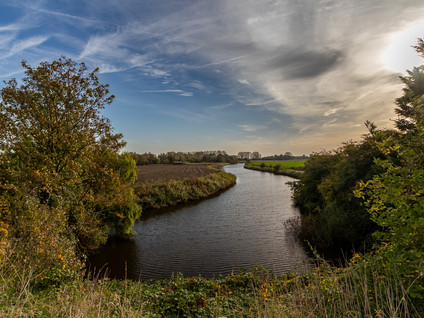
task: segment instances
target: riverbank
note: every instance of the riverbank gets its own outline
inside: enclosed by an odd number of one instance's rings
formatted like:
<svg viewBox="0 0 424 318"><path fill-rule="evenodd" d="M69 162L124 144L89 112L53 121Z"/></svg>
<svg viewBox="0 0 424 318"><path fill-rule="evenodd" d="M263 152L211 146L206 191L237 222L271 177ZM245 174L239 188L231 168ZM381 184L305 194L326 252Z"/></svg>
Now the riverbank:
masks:
<svg viewBox="0 0 424 318"><path fill-rule="evenodd" d="M263 172L269 172L278 175L283 175L298 179L299 179L303 171L299 168L294 169L286 168L281 163L273 162L269 163L259 162L246 162L244 166L244 168Z"/></svg>
<svg viewBox="0 0 424 318"><path fill-rule="evenodd" d="M164 182L157 182L153 181L144 183L140 182L134 186L134 191L138 198L138 203L144 210L155 209L198 200L206 198L216 194L229 188L236 183L236 176L222 171L222 165L211 165L207 167L210 173L199 177L184 178L181 180L172 180ZM181 170L185 166L179 165L175 165L175 169Z"/></svg>
<svg viewBox="0 0 424 318"><path fill-rule="evenodd" d="M278 276L262 269L257 269L211 278L175 274L167 279L135 281L127 279L118 280L95 276L88 280L82 272L72 271L64 267L45 268L41 273L33 274L33 269L24 262L22 257L17 256L10 244L6 244L0 264L0 317L197 317L367 317L420 317L409 298L408 292L412 287L402 285L400 273L396 272L394 265L385 263L380 254L368 255L363 256L356 254L345 268L336 268L321 260L314 267L301 271L300 270ZM270 249L272 244L264 244L262 249ZM419 284L420 272L413 283ZM213 262L212 258L207 258L205 262ZM162 234L169 236L168 230Z"/></svg>
<svg viewBox="0 0 424 318"><path fill-rule="evenodd" d="M334 268L325 263L306 271L278 276L259 268L244 272L210 279L199 277L184 277L178 274L164 280L152 281L112 280L102 277L86 279L76 273L65 276L51 275L45 277L42 281L37 277L33 277L30 269L19 263L6 261L0 264L0 317L6 317L169 317L346 317L420 317L410 303L405 291L407 286L402 287L397 276L377 276L375 269L358 256L344 269ZM17 264L10 269L12 263ZM63 274L64 270L56 270Z"/></svg>

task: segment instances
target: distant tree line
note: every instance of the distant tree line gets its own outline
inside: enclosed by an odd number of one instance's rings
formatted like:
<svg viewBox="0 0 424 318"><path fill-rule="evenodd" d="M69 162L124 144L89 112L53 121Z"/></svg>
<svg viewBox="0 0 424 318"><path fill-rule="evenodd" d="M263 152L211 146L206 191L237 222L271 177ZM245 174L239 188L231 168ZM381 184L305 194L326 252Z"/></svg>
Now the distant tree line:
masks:
<svg viewBox="0 0 424 318"><path fill-rule="evenodd" d="M261 159L261 157L262 157L260 153L255 151L256 152L239 152L237 156L238 159L241 160L252 160Z"/></svg>
<svg viewBox="0 0 424 318"><path fill-rule="evenodd" d="M237 156L232 155L228 155L225 151L219 150L215 151L207 151L185 152L172 152L162 153L157 155L150 153L144 153L140 154L135 152L130 152L129 154L135 161L137 165L163 164L188 163L203 163L201 162L210 163L238 163Z"/></svg>
<svg viewBox="0 0 424 318"><path fill-rule="evenodd" d="M180 152L172 152L162 153L158 155L150 153L145 153L129 152L132 158L136 161L137 165L164 164L170 164L186 162L189 163L199 163L203 162L207 163L211 162L230 163L237 163L238 161L255 160L261 159L266 160L305 160L310 158L310 155L295 156L290 152L278 155L263 157L258 151L250 152L240 152L236 155L230 155L225 152L227 151L217 150L211 151Z"/></svg>
<svg viewBox="0 0 424 318"><path fill-rule="evenodd" d="M278 155L276 154L272 156L268 156L261 158L264 160L306 160L310 158L312 156L310 155L306 155L296 156L294 155L290 152L286 152L283 154Z"/></svg>

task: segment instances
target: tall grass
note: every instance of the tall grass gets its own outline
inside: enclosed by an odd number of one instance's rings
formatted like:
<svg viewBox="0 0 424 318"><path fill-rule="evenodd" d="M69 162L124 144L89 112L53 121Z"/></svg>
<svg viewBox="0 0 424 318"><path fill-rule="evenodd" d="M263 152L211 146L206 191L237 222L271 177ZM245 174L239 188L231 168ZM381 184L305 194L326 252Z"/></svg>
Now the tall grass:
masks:
<svg viewBox="0 0 424 318"><path fill-rule="evenodd" d="M220 171L203 177L190 178L182 181L172 181L164 183L143 183L135 186L135 193L139 198L138 202L142 207L143 209L158 208L165 206L174 205L178 203L202 199L228 188L236 183L236 177L232 174Z"/></svg>
<svg viewBox="0 0 424 318"><path fill-rule="evenodd" d="M34 277L32 271L13 258L13 253L7 253L0 265L0 317L241 317L409 317L420 317L408 300L408 286L402 286L400 278L395 276L387 277L378 273L360 258L354 259L346 268L335 268L324 262L304 271L277 276L261 268L211 279L200 277L184 277L178 274L166 280L140 282L128 280L110 280L104 277L83 278L82 274L53 286L37 287L37 277Z"/></svg>

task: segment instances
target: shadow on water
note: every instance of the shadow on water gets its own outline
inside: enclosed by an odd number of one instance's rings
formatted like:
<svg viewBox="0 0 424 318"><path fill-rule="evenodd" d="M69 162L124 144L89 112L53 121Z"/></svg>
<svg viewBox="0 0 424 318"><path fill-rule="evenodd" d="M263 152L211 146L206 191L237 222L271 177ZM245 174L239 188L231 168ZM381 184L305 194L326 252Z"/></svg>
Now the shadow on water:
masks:
<svg viewBox="0 0 424 318"><path fill-rule="evenodd" d="M220 191L208 197L202 199L180 203L175 204L177 205L168 206L156 209L144 209L141 216L140 220L147 220L153 217L157 217L163 215L175 213L182 209L187 208L195 207L207 201L217 198L221 195L226 191L229 189L225 189L225 190Z"/></svg>
<svg viewBox="0 0 424 318"><path fill-rule="evenodd" d="M173 273L180 272L187 276L197 276L212 277L237 271L242 268L249 268L260 265L278 274L298 268L308 259L301 243L295 238L294 234L287 231L284 226L285 221L300 214L292 204L290 188L284 183L293 179L283 176L277 176L244 169L242 165L227 166L225 170L237 176L237 184L226 191L206 200L185 205L165 208L153 211L146 211L141 219L135 224L134 229L137 234L130 240L122 241L115 239L110 239L107 245L89 258L89 267L98 269L107 267L110 271L109 277L139 279L158 279L169 278Z"/></svg>

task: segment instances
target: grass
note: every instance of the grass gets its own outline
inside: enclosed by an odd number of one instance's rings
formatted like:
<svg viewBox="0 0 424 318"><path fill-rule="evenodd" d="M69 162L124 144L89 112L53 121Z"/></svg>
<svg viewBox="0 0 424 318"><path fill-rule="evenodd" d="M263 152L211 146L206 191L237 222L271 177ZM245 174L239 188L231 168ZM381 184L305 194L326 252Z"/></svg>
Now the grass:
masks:
<svg viewBox="0 0 424 318"><path fill-rule="evenodd" d="M8 259L7 254L0 266L0 317L9 317L300 317L420 317L408 300L408 288L401 285L399 278L379 275L359 257L345 268L335 268L324 262L305 271L277 276L261 268L211 279L200 277L184 277L178 274L164 280L142 282L127 280L112 280L102 277L84 279L82 274L71 279L61 280L45 288L37 288L37 279L28 268L24 268L19 261Z"/></svg>
<svg viewBox="0 0 424 318"><path fill-rule="evenodd" d="M251 162L250 164L251 166L264 167L268 167L273 168L278 165L281 169L292 169L299 170L304 168L305 166L305 161L281 161L277 162Z"/></svg>
<svg viewBox="0 0 424 318"><path fill-rule="evenodd" d="M305 165L305 161L281 161L279 162L253 162L247 163L243 166L247 169L255 170L265 172L270 172L279 175L284 175L295 178L299 178L303 171Z"/></svg>

